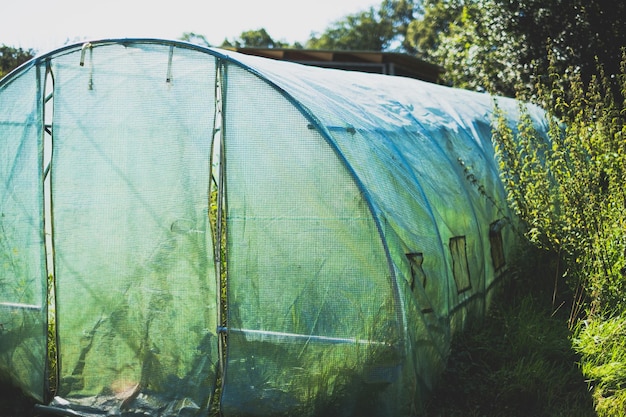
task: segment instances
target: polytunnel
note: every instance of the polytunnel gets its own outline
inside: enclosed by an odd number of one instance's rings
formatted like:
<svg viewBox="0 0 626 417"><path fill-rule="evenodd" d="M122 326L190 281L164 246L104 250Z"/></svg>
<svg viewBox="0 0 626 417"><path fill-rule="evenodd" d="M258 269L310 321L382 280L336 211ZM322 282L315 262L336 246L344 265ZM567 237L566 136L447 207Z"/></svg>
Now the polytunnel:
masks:
<svg viewBox="0 0 626 417"><path fill-rule="evenodd" d="M36 57L0 81L0 372L49 411L59 415L246 416L411 416L419 414L429 390L446 364L451 336L484 314L498 279L506 272L515 241L513 216L508 210L491 139L494 97L405 78L309 67L174 41L148 39L120 39L73 45ZM514 123L519 107L513 99L497 98ZM539 126L543 126L539 110L530 109Z"/></svg>

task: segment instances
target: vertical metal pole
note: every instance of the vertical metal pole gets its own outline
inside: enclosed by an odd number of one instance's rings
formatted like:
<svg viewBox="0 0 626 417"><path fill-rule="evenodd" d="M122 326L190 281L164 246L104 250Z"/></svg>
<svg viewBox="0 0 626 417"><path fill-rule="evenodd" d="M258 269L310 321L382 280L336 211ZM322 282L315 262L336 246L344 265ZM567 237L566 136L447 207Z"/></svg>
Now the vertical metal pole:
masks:
<svg viewBox="0 0 626 417"><path fill-rule="evenodd" d="M56 322L56 288L52 212L52 195L51 174L53 147L53 114L54 92L54 80L49 59L45 64L45 74L44 78L42 115L43 125L42 137L43 145L42 165L43 169L42 177L43 183L43 203L44 245L46 268L46 300L47 322L48 329L46 371L48 378L48 392L56 390L59 378L58 336Z"/></svg>
<svg viewBox="0 0 626 417"><path fill-rule="evenodd" d="M210 199L215 198L215 209L213 234L214 240L214 255L216 274L217 330L218 338L219 371L222 376L222 386L224 381L225 363L226 333L226 295L224 291L226 284L227 276L225 260L226 249L225 207L225 185L224 174L225 170L224 139L223 87L224 69L222 62L218 60L216 69L215 90L215 103L216 103L214 128L211 149L211 173L212 177L210 193Z"/></svg>

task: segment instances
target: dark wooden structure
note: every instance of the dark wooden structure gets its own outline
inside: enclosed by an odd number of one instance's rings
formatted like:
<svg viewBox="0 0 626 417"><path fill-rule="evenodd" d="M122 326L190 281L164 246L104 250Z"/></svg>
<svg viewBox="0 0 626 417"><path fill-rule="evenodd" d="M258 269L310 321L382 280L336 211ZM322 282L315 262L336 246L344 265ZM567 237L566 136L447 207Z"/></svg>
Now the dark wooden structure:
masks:
<svg viewBox="0 0 626 417"><path fill-rule="evenodd" d="M392 52L356 51L341 51L298 49L266 48L231 48L236 52L268 58L299 63L309 65L331 68L408 77L435 83L439 82L439 76L444 71L441 67L410 55Z"/></svg>

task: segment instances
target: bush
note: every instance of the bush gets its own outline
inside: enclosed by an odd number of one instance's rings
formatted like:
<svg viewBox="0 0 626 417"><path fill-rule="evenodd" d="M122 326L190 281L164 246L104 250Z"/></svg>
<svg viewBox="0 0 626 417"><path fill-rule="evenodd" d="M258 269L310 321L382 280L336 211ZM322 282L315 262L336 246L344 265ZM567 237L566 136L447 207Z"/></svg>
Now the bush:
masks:
<svg viewBox="0 0 626 417"><path fill-rule="evenodd" d="M626 312L626 126L626 53L622 62L622 73L615 79L606 79L600 67L598 75L584 86L575 70L565 74L550 73L551 84L539 86L541 103L546 110L550 128L547 138L541 137L533 125L526 107L522 106L522 117L519 126L507 126L499 109L494 125L494 141L510 203L525 226L525 234L530 242L553 253L563 261L561 275L565 277L574 295L569 320L570 327L574 329L573 346L581 356L582 371L590 381L599 415L626 416L626 346L625 320L620 317Z"/></svg>
<svg viewBox="0 0 626 417"><path fill-rule="evenodd" d="M576 72L567 75L568 87L567 92L560 88L562 75L551 74L552 86L539 86L544 105L548 104L549 135L544 139L537 132L526 109L523 105L521 123L514 129L506 124L499 109L494 127L494 140L511 206L525 224L527 238L536 245L560 254L564 260L564 274L577 293L586 296L574 308L585 306L587 314L609 316L626 310L626 265L625 261L626 239L626 140L623 106L615 104L612 84L600 74L585 88ZM626 90L626 74L622 74L620 80L622 92Z"/></svg>

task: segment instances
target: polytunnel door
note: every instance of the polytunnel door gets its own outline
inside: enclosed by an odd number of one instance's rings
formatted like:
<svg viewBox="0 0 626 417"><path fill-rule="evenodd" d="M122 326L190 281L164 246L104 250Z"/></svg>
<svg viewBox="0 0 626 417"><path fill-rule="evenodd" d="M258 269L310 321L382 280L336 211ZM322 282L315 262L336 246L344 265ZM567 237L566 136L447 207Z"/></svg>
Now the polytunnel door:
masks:
<svg viewBox="0 0 626 417"><path fill-rule="evenodd" d="M314 125L307 120L295 105L257 76L237 67L229 66L225 97L224 136L227 246L227 354L221 405L224 416L324 415L393 415L399 396L388 396L401 379L403 356L399 309L385 252L378 229L364 196L341 159Z"/></svg>
<svg viewBox="0 0 626 417"><path fill-rule="evenodd" d="M54 249L55 257L59 376L57 397L50 406L86 414L129 415L207 415L217 378L216 290L213 246L209 216L210 145L214 129L215 99L215 60L212 56L164 44L93 45L54 58L51 68L55 79L52 162L50 167Z"/></svg>
<svg viewBox="0 0 626 417"><path fill-rule="evenodd" d="M44 169L42 165L43 133L43 111L45 72L38 67L32 66L0 86L0 201L0 375L37 400L44 401L46 388L47 326L47 310L45 248L43 242L43 185Z"/></svg>

